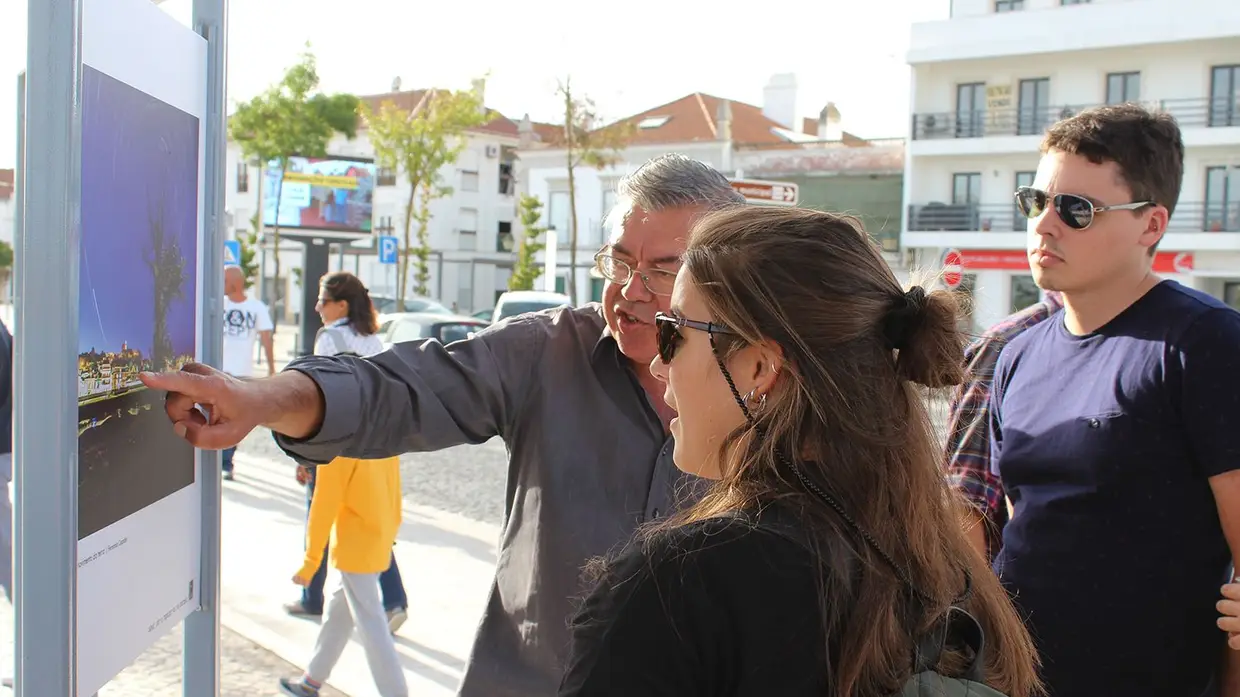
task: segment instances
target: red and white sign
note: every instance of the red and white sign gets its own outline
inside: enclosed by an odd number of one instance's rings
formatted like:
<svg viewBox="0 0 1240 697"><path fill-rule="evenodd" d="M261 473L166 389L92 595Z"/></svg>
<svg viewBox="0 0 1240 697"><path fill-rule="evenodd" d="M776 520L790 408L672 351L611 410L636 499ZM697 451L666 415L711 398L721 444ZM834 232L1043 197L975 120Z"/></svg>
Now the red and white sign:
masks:
<svg viewBox="0 0 1240 697"><path fill-rule="evenodd" d="M958 287L962 281L963 277L964 260L961 251L956 249L949 249L944 253L942 261L942 279L944 284L950 289L954 289Z"/></svg>
<svg viewBox="0 0 1240 697"><path fill-rule="evenodd" d="M799 199L799 187L796 183L758 180L731 180L731 187L743 196L748 202L790 206L795 206Z"/></svg>
<svg viewBox="0 0 1240 697"><path fill-rule="evenodd" d="M944 256L944 269L946 273L948 255L954 253L960 267L969 270L1003 270L1029 272L1030 268L1027 252L1023 250L950 250ZM1153 262L1153 271L1157 273L1191 273L1195 267L1194 253L1188 252L1157 252Z"/></svg>

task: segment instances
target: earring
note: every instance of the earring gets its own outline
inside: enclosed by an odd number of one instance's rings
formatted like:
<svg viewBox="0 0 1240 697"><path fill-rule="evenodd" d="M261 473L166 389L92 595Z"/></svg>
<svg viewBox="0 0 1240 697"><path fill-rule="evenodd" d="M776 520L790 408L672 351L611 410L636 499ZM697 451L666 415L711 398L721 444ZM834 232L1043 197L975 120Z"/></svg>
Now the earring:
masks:
<svg viewBox="0 0 1240 697"><path fill-rule="evenodd" d="M756 391L756 388L750 390L745 396L743 401L748 404L753 404L755 395Z"/></svg>
<svg viewBox="0 0 1240 697"><path fill-rule="evenodd" d="M767 394L763 393L759 398L759 406L764 408L767 400Z"/></svg>

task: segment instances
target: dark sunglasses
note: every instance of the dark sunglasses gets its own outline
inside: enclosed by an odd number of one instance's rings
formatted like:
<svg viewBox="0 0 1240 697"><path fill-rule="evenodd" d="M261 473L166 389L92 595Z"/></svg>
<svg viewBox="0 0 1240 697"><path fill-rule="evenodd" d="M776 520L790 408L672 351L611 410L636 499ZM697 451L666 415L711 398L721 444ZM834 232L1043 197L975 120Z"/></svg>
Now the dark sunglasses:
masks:
<svg viewBox="0 0 1240 697"><path fill-rule="evenodd" d="M1085 230L1092 224L1097 213L1119 210L1136 210L1146 206L1155 205L1154 201L1146 201L1106 206L1096 206L1086 198L1073 194L1053 194L1031 187L1019 187L1015 193L1016 205L1021 214L1030 220L1041 216L1049 204L1061 221L1071 228L1078 230Z"/></svg>
<svg viewBox="0 0 1240 697"><path fill-rule="evenodd" d="M711 322L697 321L678 317L660 312L655 315L655 323L657 334L657 347L660 360L665 364L670 364L683 339L680 331L682 327L705 332L710 335L719 334L734 334L734 332L723 325Z"/></svg>

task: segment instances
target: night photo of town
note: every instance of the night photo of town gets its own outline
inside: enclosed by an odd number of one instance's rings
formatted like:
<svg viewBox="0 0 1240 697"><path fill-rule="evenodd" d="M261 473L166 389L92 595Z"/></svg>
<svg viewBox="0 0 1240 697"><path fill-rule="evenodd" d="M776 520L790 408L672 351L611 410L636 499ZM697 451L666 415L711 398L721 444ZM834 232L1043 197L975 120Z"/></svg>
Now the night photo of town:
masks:
<svg viewBox="0 0 1240 697"><path fill-rule="evenodd" d="M82 155L82 220L79 303L79 539L84 538L193 483L195 474L194 449L174 434L163 411L163 394L146 390L137 379L141 371L173 370L192 360L195 352L198 201L198 119L89 67L84 67Z"/></svg>

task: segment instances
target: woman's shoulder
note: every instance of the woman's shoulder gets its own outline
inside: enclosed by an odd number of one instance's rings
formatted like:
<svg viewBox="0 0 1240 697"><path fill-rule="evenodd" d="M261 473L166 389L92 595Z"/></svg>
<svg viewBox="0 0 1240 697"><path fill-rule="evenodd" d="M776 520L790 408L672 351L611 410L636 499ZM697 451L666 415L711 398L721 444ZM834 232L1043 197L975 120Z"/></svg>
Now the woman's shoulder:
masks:
<svg viewBox="0 0 1240 697"><path fill-rule="evenodd" d="M713 517L650 532L633 544L619 562L633 572L639 572L642 567L656 575L678 576L691 572L708 575L728 569L747 568L746 574L809 568L813 561L808 546L802 542L796 525L784 520L783 516L760 511L756 512L739 512Z"/></svg>

